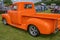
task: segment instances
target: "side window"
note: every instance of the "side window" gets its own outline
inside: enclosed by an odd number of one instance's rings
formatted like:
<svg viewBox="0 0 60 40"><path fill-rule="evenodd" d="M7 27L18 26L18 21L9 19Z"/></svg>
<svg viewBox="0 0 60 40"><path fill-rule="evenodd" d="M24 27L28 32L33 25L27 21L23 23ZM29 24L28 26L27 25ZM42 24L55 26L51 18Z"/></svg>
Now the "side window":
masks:
<svg viewBox="0 0 60 40"><path fill-rule="evenodd" d="M24 7L25 9L32 8L32 4L25 4Z"/></svg>
<svg viewBox="0 0 60 40"><path fill-rule="evenodd" d="M15 5L13 5L12 8L12 10L17 10L17 6Z"/></svg>

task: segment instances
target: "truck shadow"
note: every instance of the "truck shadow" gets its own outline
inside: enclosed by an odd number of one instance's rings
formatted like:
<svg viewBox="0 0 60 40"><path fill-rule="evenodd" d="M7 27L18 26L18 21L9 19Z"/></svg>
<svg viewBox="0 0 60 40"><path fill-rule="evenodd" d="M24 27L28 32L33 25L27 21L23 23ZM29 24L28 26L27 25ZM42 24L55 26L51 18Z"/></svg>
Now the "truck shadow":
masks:
<svg viewBox="0 0 60 40"><path fill-rule="evenodd" d="M38 37L43 38L49 38L50 39L57 36L59 32L55 33L57 34L50 34L48 35L40 34ZM22 29L14 27L15 26L7 25L14 29L19 30L17 31L21 31L25 33L29 33L28 32ZM31 35L31 37L32 37L32 36ZM33 38L34 38L34 37L33 36ZM37 37L36 37L36 38L37 38Z"/></svg>
<svg viewBox="0 0 60 40"><path fill-rule="evenodd" d="M45 35L42 34L38 37L45 38L50 38L50 39L54 37L56 37L59 32L55 33L57 34L53 34Z"/></svg>
<svg viewBox="0 0 60 40"><path fill-rule="evenodd" d="M56 37L59 32L55 33L57 34L51 34L47 35L41 34L37 37L46 38L51 38ZM11 26L11 27L24 32L27 33L28 33L28 32L22 29L14 27Z"/></svg>

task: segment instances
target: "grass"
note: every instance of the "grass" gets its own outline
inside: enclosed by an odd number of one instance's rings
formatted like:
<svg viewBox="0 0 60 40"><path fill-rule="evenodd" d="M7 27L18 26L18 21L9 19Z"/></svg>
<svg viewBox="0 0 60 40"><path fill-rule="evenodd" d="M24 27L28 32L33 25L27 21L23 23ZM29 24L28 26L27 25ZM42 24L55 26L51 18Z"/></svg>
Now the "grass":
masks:
<svg viewBox="0 0 60 40"><path fill-rule="evenodd" d="M38 37L33 37L28 34L28 32L18 29L8 25L4 25L1 20L1 14L0 17L0 40L60 40L60 32L56 33L58 34L45 35L41 35Z"/></svg>
<svg viewBox="0 0 60 40"><path fill-rule="evenodd" d="M51 13L51 9L44 11L46 13Z"/></svg>

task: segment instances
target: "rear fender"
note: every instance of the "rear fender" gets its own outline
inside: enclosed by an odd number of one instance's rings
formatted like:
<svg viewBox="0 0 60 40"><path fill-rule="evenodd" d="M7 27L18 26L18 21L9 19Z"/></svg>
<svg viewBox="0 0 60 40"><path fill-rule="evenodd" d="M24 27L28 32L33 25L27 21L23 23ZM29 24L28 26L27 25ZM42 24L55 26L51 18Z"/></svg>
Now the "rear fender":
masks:
<svg viewBox="0 0 60 40"><path fill-rule="evenodd" d="M50 33L54 30L50 30L54 27L51 25L53 23L49 23L45 21L40 19L32 18L33 19L29 19L27 22L27 26L30 24L32 24L36 26L41 34L52 34Z"/></svg>

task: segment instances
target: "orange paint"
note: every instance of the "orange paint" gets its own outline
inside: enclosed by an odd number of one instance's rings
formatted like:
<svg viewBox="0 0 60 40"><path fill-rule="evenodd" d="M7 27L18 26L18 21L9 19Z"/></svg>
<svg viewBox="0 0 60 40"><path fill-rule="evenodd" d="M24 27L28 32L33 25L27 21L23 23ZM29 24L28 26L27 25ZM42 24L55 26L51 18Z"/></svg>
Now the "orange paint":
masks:
<svg viewBox="0 0 60 40"><path fill-rule="evenodd" d="M17 8L16 10L11 10L13 9L9 10L8 11L6 14L2 14L2 20L3 18L7 20L7 23L18 28L20 28L26 30L28 29L28 25L32 24L36 26L41 34L49 34L54 33L56 28L60 29L60 14L50 14L40 13L36 13L34 6L35 5L31 2L18 2L14 3L12 6L11 4L11 8L14 4L15 6L16 4ZM25 4L29 4L32 5L32 8L29 8L25 9L24 6Z"/></svg>

